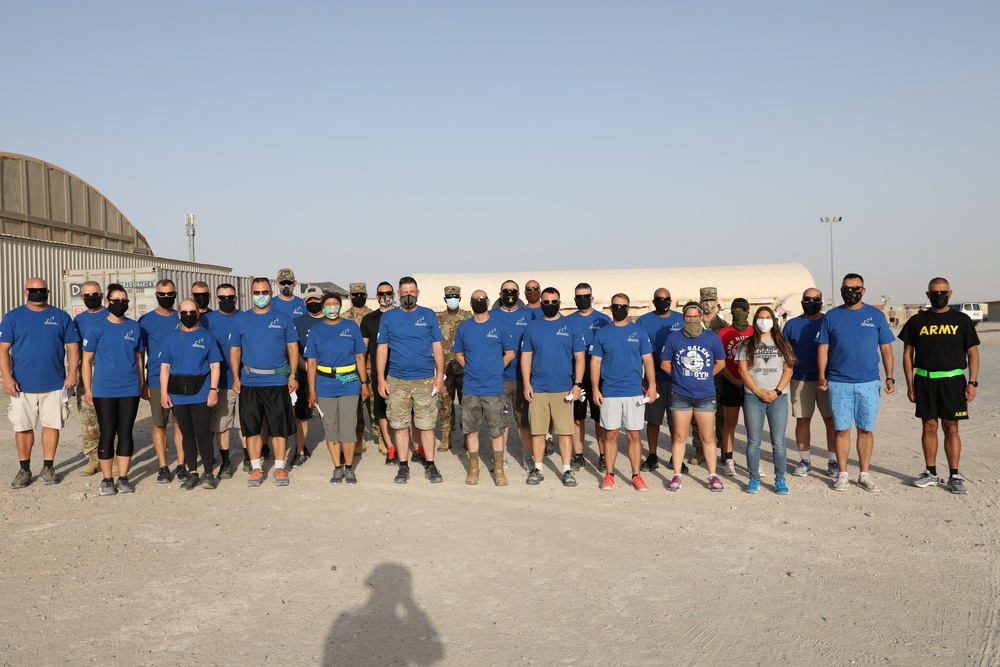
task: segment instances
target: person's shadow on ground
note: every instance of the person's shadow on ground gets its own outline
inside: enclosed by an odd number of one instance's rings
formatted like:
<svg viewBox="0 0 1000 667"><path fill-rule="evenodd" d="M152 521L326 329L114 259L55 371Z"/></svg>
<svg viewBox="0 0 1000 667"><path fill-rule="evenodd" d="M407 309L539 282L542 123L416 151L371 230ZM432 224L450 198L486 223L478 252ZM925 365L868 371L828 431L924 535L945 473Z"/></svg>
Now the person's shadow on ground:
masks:
<svg viewBox="0 0 1000 667"><path fill-rule="evenodd" d="M418 607L412 596L412 576L410 570L398 563L386 562L376 566L365 583L371 590L371 595L363 607L342 612L333 623L327 637L322 664L327 667L350 666L354 667L404 665L431 665L441 660L444 655L442 642L426 613Z"/></svg>

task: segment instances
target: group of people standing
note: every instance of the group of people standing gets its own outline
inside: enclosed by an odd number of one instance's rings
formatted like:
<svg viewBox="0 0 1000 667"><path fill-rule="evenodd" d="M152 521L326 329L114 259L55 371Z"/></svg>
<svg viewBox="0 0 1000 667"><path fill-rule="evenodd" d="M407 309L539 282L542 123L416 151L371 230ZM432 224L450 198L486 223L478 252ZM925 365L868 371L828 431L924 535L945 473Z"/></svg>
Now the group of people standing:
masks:
<svg viewBox="0 0 1000 667"><path fill-rule="evenodd" d="M586 466L583 431L588 414L596 425L602 491L615 488L619 433L625 430L631 487L648 492L642 472L659 468L658 437L665 425L672 440L668 491L680 491L686 467L685 450L692 429L712 492L725 489L718 472L734 477L733 448L741 408L746 430L747 493L761 488L760 452L765 420L771 435L775 493L787 495L785 431L791 410L800 457L792 475L811 473L810 421L817 409L824 422L833 490L847 491L851 428L856 428L860 489L878 491L870 470L874 427L882 391L894 393L892 334L883 312L864 303L863 277L848 273L841 286L842 306L823 312L823 294L813 287L802 293L802 314L781 326L774 310L737 298L731 304L732 325L719 317L717 290L704 287L700 299L675 311L667 288L653 292L653 311L633 319L628 294L613 295L608 316L594 308L592 286L580 282L574 290L575 312L564 316L560 291L529 280L522 301L519 284L505 280L495 303L483 289L475 290L463 311L459 286L445 287L445 310L439 313L417 303L421 292L412 276L377 285L378 309L367 308L367 285L351 282L348 308L339 295L312 286L296 297L294 271L282 269L275 280L254 278L249 310L239 310L234 285L218 285L212 310L210 286L199 281L179 304L175 283L165 278L156 284L157 308L136 320L128 319L129 295L121 285L83 284L84 311L75 318L49 305L46 282L34 277L25 283L26 304L7 313L0 324L0 365L20 462L13 488L30 485L34 428L42 425L43 483L59 482L52 464L72 389L78 388L86 463L80 474L102 474L101 495L133 492L128 476L134 450L133 429L140 400L150 401L158 483L180 479L182 489L209 488L233 476L229 438L233 426L241 430L248 487L260 486L265 478L264 461L273 453L271 476L277 486L289 485L289 467L302 466L311 455L305 445L310 420L319 412L334 468L331 483L356 484L355 455L364 451L365 411L386 465L396 465L396 484L410 481L409 460L419 460L430 483L444 481L433 456L450 448L458 400L469 468L465 484L478 485L480 474L479 432L485 426L491 441L494 484L507 486L507 430L512 417L520 435L527 485L542 484L549 437L558 445L561 484L576 486L576 473ZM913 483L921 488L937 484L937 428L943 427L951 491L964 494L958 428L978 387L978 338L969 317L948 307L951 291L946 279L934 278L927 289L931 308L909 319L902 332L907 393L921 419L926 469ZM177 464L172 472L167 460L167 427L172 413ZM640 434L645 426L650 453L643 461ZM435 449L437 426L443 438Z"/></svg>

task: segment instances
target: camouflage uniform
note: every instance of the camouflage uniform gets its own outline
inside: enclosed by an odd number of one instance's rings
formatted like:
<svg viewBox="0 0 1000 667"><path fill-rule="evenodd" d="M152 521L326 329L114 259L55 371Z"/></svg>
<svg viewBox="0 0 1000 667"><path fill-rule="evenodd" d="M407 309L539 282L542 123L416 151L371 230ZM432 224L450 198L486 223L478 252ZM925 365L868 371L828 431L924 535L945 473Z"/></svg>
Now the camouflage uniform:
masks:
<svg viewBox="0 0 1000 667"><path fill-rule="evenodd" d="M91 452L97 452L99 436L99 429L94 406L85 400L85 390L81 372L76 391L76 401L81 423L81 437L83 454L85 458L90 458Z"/></svg>
<svg viewBox="0 0 1000 667"><path fill-rule="evenodd" d="M441 395L440 424L442 438L438 450L444 451L450 448L452 431L454 430L455 422L454 402L457 396L460 404L464 371L462 367L458 362L452 349L457 328L460 323L471 318L473 313L460 308L453 313L447 309L437 314L438 321L442 334L442 344L444 355L445 380ZM444 294L461 294L459 286L450 285L445 287Z"/></svg>
<svg viewBox="0 0 1000 667"><path fill-rule="evenodd" d="M376 421L373 414L373 400L371 392L372 386L371 382L372 374L372 361L370 356L367 360L367 374L369 391L369 399L363 402L359 400L357 412L357 427L356 431L357 439L357 452L365 452L364 434L365 430L364 411L366 405L373 438L380 451L384 450L380 439ZM353 307L343 308L341 314L342 318L352 321L360 326L363 317L373 312L366 304L360 311L356 311ZM366 283L356 282L350 284L349 289L350 293L367 293Z"/></svg>
<svg viewBox="0 0 1000 667"><path fill-rule="evenodd" d="M730 325L718 315L717 310L718 292L716 287L702 287L700 291L700 298L703 309L705 301L716 301L716 312L711 320L706 324L702 323L707 329L716 333ZM714 376L717 404L717 409L715 423L716 446L721 448L724 420L724 412L721 402L721 385L722 379L720 375ZM704 462L704 457L697 423L692 418L692 426L691 430L695 454L691 461L699 464Z"/></svg>

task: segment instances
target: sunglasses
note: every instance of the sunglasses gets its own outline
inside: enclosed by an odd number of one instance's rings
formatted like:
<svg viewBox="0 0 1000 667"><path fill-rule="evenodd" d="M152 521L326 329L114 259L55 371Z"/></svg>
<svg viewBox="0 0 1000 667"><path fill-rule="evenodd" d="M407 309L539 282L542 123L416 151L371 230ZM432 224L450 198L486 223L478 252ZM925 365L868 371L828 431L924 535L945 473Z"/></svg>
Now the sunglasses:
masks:
<svg viewBox="0 0 1000 667"><path fill-rule="evenodd" d="M460 295L458 294L445 294L445 298L460 298Z"/></svg>
<svg viewBox="0 0 1000 667"><path fill-rule="evenodd" d="M179 311L181 315L197 315L199 311L185 311L181 310L183 311Z"/></svg>
<svg viewBox="0 0 1000 667"><path fill-rule="evenodd" d="M812 297L802 297L802 303L810 303L808 302L817 303L823 303L823 296L814 296Z"/></svg>
<svg viewBox="0 0 1000 667"><path fill-rule="evenodd" d="M286 280L287 281L280 281L278 284L282 286L289 286L294 284L294 281L290 281Z"/></svg>
<svg viewBox="0 0 1000 667"><path fill-rule="evenodd" d="M541 301L542 305L559 305L561 301L557 300L543 300Z"/></svg>
<svg viewBox="0 0 1000 667"><path fill-rule="evenodd" d="M862 286L844 286L840 289L853 293L859 293L865 288Z"/></svg>
<svg viewBox="0 0 1000 667"><path fill-rule="evenodd" d="M611 307L614 310L627 310L631 307L630 306L629 304L612 304Z"/></svg>
<svg viewBox="0 0 1000 667"><path fill-rule="evenodd" d="M176 295L176 291L168 292L161 292L157 291L156 294L157 297L172 297Z"/></svg>
<svg viewBox="0 0 1000 667"><path fill-rule="evenodd" d="M129 303L129 299L127 298L111 298L113 299L108 299L108 303L110 304L125 303Z"/></svg>
<svg viewBox="0 0 1000 667"><path fill-rule="evenodd" d="M525 287L525 291L539 291L541 287L537 286L533 286L535 287Z"/></svg>
<svg viewBox="0 0 1000 667"><path fill-rule="evenodd" d="M502 288L501 293L507 295L515 295L519 294L517 289L513 289L507 288L508 289L503 289Z"/></svg>
<svg viewBox="0 0 1000 667"><path fill-rule="evenodd" d="M475 297L471 299L471 302L479 303L480 302L488 302L488 297Z"/></svg>
<svg viewBox="0 0 1000 667"><path fill-rule="evenodd" d="M360 292L356 292L349 295L352 297L366 297L368 293Z"/></svg>
<svg viewBox="0 0 1000 667"><path fill-rule="evenodd" d="M84 293L82 296L85 298L99 297L103 295L99 292L97 293Z"/></svg>
<svg viewBox="0 0 1000 667"><path fill-rule="evenodd" d="M384 297L393 295L392 291L385 292L379 291L378 293L377 291L377 296Z"/></svg>
<svg viewBox="0 0 1000 667"><path fill-rule="evenodd" d="M669 302L671 301L671 297L655 297L654 296L653 301L659 303L665 302Z"/></svg>
<svg viewBox="0 0 1000 667"><path fill-rule="evenodd" d="M235 301L236 299L236 295L221 295L217 297L220 301Z"/></svg>
<svg viewBox="0 0 1000 667"><path fill-rule="evenodd" d="M48 293L48 288L26 288L26 292L33 294L44 293Z"/></svg>
<svg viewBox="0 0 1000 667"><path fill-rule="evenodd" d="M928 295L947 296L949 292L949 290L945 290L943 291L928 291L927 293Z"/></svg>

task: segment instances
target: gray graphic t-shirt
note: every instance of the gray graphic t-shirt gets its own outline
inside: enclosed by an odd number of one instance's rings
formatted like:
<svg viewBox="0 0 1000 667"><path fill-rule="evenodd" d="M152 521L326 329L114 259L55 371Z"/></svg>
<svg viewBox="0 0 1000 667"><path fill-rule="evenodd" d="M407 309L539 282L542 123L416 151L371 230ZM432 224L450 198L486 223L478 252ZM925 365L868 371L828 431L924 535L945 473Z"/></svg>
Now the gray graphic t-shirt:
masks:
<svg viewBox="0 0 1000 667"><path fill-rule="evenodd" d="M760 341L756 349L753 364L749 366L749 370L757 386L762 390L771 391L777 388L784 366L784 359L771 338L767 338ZM734 357L736 361L747 360L746 350L748 341L740 344L736 350Z"/></svg>

